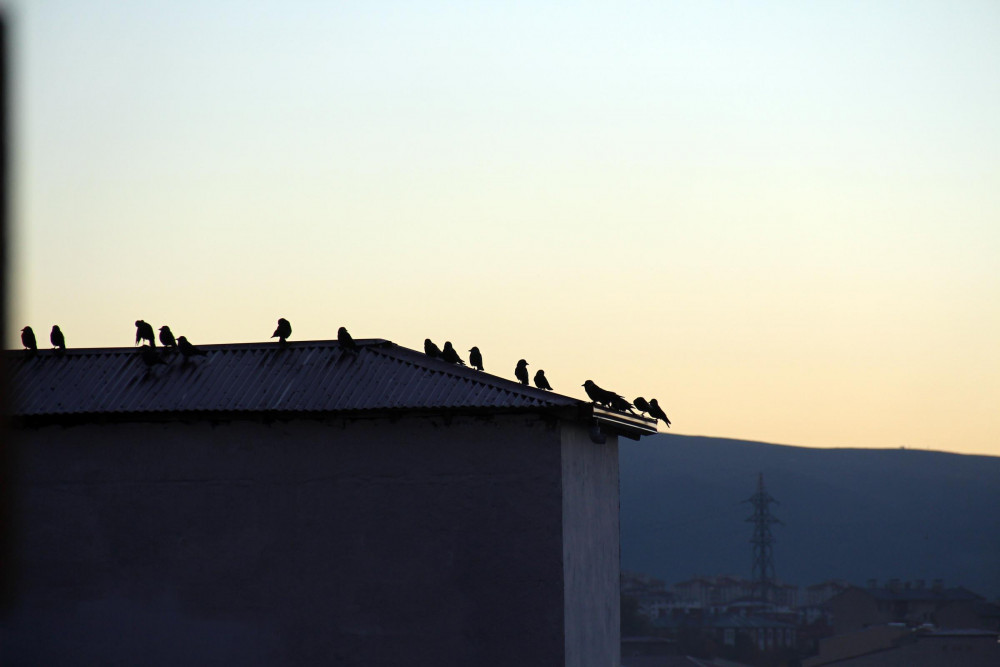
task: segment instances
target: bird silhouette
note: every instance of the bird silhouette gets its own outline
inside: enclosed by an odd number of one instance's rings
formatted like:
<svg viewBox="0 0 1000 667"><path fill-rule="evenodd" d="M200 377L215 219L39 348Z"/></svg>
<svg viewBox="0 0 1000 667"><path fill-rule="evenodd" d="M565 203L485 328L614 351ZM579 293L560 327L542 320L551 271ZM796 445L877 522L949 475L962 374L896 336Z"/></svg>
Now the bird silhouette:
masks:
<svg viewBox="0 0 1000 667"><path fill-rule="evenodd" d="M471 366L477 370L482 371L484 370L483 364L483 360L482 356L478 347L475 346L469 350L470 354L469 362Z"/></svg>
<svg viewBox="0 0 1000 667"><path fill-rule="evenodd" d="M443 360L453 364L465 365L465 363L458 354L450 341L446 341L441 354Z"/></svg>
<svg viewBox="0 0 1000 667"><path fill-rule="evenodd" d="M292 331L289 321L283 318L279 318L277 322L277 326L271 337L275 337L279 338L279 344L285 344L290 336Z"/></svg>
<svg viewBox="0 0 1000 667"><path fill-rule="evenodd" d="M426 355L432 358L438 358L442 355L442 351L428 338L424 342L424 350Z"/></svg>
<svg viewBox="0 0 1000 667"><path fill-rule="evenodd" d="M515 375L521 384L525 385L529 385L529 376L527 368L528 362L521 358L517 363L515 371Z"/></svg>
<svg viewBox="0 0 1000 667"><path fill-rule="evenodd" d="M622 412L629 412L635 414L632 410L632 404L628 402L625 398L613 392L611 392L610 402L612 409Z"/></svg>
<svg viewBox="0 0 1000 667"><path fill-rule="evenodd" d="M587 380L582 386L584 387L587 394L593 402L606 406L610 405L612 401L612 397L617 395L613 392L602 389L591 380Z"/></svg>
<svg viewBox="0 0 1000 667"><path fill-rule="evenodd" d="M177 345L180 352L185 358L185 361L193 356L206 356L205 352L199 349L188 341L184 335L177 338Z"/></svg>
<svg viewBox="0 0 1000 667"><path fill-rule="evenodd" d="M165 364L166 362L162 358L157 350L150 346L145 346L145 345L140 348L142 360L149 369L158 364Z"/></svg>
<svg viewBox="0 0 1000 667"><path fill-rule="evenodd" d="M177 343L169 327L165 325L159 328L159 340L164 347L176 347Z"/></svg>
<svg viewBox="0 0 1000 667"><path fill-rule="evenodd" d="M135 344L138 345L143 341L147 341L152 348L156 346L154 334L152 326L142 320L138 320L135 322L136 332Z"/></svg>
<svg viewBox="0 0 1000 667"><path fill-rule="evenodd" d="M338 341L342 350L349 353L356 354L357 352L357 345L354 340L345 327L341 326L338 330Z"/></svg>
<svg viewBox="0 0 1000 667"><path fill-rule="evenodd" d="M50 340L53 346L61 351L65 351L66 345L64 335L58 325L54 325L50 333Z"/></svg>
<svg viewBox="0 0 1000 667"><path fill-rule="evenodd" d="M649 412L650 406L644 398L640 396L634 399L633 403L636 408L644 415Z"/></svg>
<svg viewBox="0 0 1000 667"><path fill-rule="evenodd" d="M545 390L552 391L552 388L544 374L544 370L539 369L536 373L533 378L535 386L541 389Z"/></svg>
<svg viewBox="0 0 1000 667"><path fill-rule="evenodd" d="M649 412L655 419L662 420L668 428L671 426L671 422L659 405L656 398L649 400Z"/></svg>
<svg viewBox="0 0 1000 667"><path fill-rule="evenodd" d="M33 351L37 351L37 345L35 335L31 327L26 325L21 331L21 340L24 347L28 350Z"/></svg>

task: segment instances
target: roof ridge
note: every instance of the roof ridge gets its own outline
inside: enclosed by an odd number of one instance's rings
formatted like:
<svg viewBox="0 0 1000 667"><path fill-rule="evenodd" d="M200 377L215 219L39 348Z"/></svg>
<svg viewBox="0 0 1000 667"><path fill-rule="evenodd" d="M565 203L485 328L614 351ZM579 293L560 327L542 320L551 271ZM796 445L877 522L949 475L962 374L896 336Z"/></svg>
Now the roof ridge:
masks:
<svg viewBox="0 0 1000 667"><path fill-rule="evenodd" d="M340 348L340 343L335 339L319 339L302 341L288 341L283 344L273 341L256 341L237 343L199 343L195 346L199 349L211 350L234 349L263 349L276 348L289 349L313 347L321 347ZM34 355L65 355L131 353L141 350L141 345L114 347L69 347L65 350L45 349L41 348L35 351L23 349L10 349L1 351L14 357ZM378 338L355 339L355 343L360 347L376 347L394 343L386 339ZM173 349L157 345L155 349Z"/></svg>
<svg viewBox="0 0 1000 667"><path fill-rule="evenodd" d="M485 371L480 371L465 365L454 364L442 359L431 357L423 352L402 346L390 341L384 341L389 344L385 347L416 355L419 360L428 363L433 363L440 368L432 369L440 373L486 386L495 386L497 380L507 385L495 388L515 395L528 390L534 396L543 400L550 396L559 396L581 402L581 400L558 392L544 390ZM417 360L405 362L420 365Z"/></svg>

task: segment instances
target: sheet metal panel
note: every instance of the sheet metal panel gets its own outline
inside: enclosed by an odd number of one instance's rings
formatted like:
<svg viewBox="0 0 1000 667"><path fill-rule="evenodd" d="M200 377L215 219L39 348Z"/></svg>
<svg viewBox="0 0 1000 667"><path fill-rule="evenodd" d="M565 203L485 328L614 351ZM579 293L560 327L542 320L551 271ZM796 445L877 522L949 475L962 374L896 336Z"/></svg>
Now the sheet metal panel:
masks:
<svg viewBox="0 0 1000 667"><path fill-rule="evenodd" d="M24 416L180 412L329 412L398 409L444 409L455 408L510 409L578 406L584 403L569 397L524 386L507 379L440 361L384 340L360 340L357 355L343 353L336 341L215 345L199 346L207 355L187 361L177 353L162 353L166 364L147 367L138 348L71 349L61 355L46 349L30 355L22 351L7 352L14 415Z"/></svg>

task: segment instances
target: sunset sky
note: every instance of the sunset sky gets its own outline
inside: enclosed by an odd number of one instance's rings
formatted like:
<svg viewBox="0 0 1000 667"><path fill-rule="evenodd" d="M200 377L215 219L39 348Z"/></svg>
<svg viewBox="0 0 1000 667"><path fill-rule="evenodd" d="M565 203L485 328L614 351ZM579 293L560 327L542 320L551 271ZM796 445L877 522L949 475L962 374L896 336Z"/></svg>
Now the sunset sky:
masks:
<svg viewBox="0 0 1000 667"><path fill-rule="evenodd" d="M139 317L202 344L268 340L279 316L291 320L294 340L331 339L342 324L357 338L381 337L419 350L425 337L483 350L487 370L509 378L522 356L561 392L582 398L587 378L627 396L658 397L678 432L820 447L904 447L1000 455L1000 2L918 2L212 2L173 0L135 2L5 1L11 32L11 242L8 348L19 348L18 330L30 324L46 348L49 328L59 323L71 347L131 346Z"/></svg>

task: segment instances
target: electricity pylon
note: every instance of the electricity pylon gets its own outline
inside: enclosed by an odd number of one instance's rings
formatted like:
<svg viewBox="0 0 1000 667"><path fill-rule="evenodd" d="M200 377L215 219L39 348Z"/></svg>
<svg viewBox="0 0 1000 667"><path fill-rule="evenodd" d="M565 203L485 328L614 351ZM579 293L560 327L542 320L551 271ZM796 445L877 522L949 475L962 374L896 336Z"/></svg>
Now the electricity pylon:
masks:
<svg viewBox="0 0 1000 667"><path fill-rule="evenodd" d="M754 598L765 602L770 601L772 589L775 585L775 575L773 559L772 546L775 541L771 533L771 525L783 523L771 515L769 507L772 502L778 505L778 501L768 494L764 486L763 474L759 473L757 492L744 502L750 502L753 508L753 514L745 520L754 524L753 538L749 541L753 546L753 553L752 578L754 589Z"/></svg>

